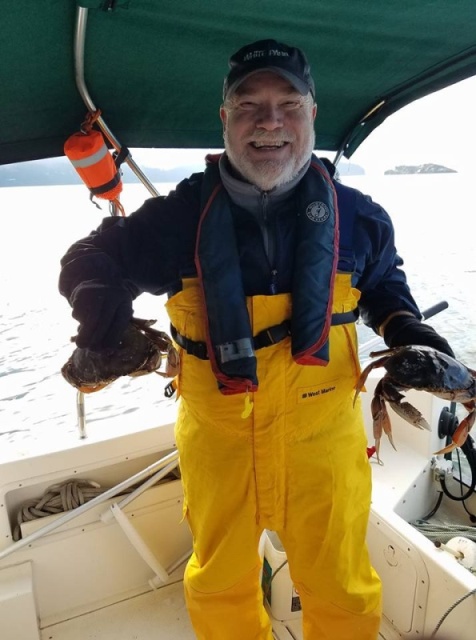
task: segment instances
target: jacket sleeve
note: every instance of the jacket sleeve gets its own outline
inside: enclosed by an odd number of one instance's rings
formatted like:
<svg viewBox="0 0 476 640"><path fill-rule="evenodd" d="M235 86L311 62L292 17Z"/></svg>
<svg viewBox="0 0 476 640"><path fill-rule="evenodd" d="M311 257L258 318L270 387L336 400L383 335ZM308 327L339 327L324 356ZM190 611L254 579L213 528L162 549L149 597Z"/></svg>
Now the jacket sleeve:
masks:
<svg viewBox="0 0 476 640"><path fill-rule="evenodd" d="M93 281L103 286L128 288L133 298L143 292L159 295L177 287L182 275L193 268L194 245L199 207L199 192L191 179L180 184L169 196L147 199L139 210L127 217L112 217L104 219L99 228L71 246L61 260L61 268L59 280L59 291L71 303L76 289L85 283Z"/></svg>
<svg viewBox="0 0 476 640"><path fill-rule="evenodd" d="M393 225L387 212L369 198L360 194L357 199L358 210L354 235L356 250L356 271L358 275L357 287L361 290L360 311L365 324L382 335L387 346L391 347L413 345L429 346L454 357L454 353L446 339L438 334L430 325L421 322L422 315L412 295L403 268L403 261L396 252Z"/></svg>
<svg viewBox="0 0 476 640"><path fill-rule="evenodd" d="M368 197L358 192L356 200L357 211L355 220L354 235L355 267L355 285L361 292L359 310L364 323L378 333L380 325L392 314L398 311L405 311L420 320L422 315L408 285L406 275L403 269L403 259L398 255L395 245L394 227L388 213Z"/></svg>

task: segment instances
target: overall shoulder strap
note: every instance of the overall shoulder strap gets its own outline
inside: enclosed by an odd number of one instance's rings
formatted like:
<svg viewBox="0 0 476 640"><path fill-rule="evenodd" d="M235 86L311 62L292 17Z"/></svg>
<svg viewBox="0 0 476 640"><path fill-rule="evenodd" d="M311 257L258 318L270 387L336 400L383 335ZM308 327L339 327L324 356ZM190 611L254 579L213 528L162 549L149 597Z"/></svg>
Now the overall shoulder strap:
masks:
<svg viewBox="0 0 476 640"><path fill-rule="evenodd" d="M232 217L230 200L221 182L217 161L215 159L207 163L202 188L202 204L196 244L195 261L205 308L207 344L211 365L223 394L232 394L257 389L256 358L254 352L251 328L239 265L239 257Z"/></svg>
<svg viewBox="0 0 476 640"><path fill-rule="evenodd" d="M339 233L340 237L339 244L339 255L338 270L344 272L353 273L356 264L353 239L354 233L354 226L357 210L357 190L337 182L334 185L336 191L339 210Z"/></svg>
<svg viewBox="0 0 476 640"><path fill-rule="evenodd" d="M337 265L339 240L338 208L335 190L328 172L322 163L314 155L310 167L298 186L298 219L293 280L292 352L295 360L300 364L327 364L329 359L328 338L331 322L334 282Z"/></svg>

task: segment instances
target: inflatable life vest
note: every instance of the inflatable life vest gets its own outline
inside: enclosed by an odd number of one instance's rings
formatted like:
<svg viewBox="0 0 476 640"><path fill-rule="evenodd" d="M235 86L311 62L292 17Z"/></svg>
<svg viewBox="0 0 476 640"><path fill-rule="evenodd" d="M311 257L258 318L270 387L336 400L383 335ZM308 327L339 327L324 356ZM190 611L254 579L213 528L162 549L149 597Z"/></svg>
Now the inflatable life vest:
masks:
<svg viewBox="0 0 476 640"><path fill-rule="evenodd" d="M253 338L241 278L230 200L221 182L218 167L218 156L209 156L202 188L202 208L197 237L195 261L207 312L207 349L213 371L224 395L256 390L258 385ZM331 325L333 289L339 251L339 233L337 200L332 181L322 163L314 155L310 167L297 187L298 211L292 298L294 307L291 322L292 355L297 364L326 366L329 358L328 334Z"/></svg>

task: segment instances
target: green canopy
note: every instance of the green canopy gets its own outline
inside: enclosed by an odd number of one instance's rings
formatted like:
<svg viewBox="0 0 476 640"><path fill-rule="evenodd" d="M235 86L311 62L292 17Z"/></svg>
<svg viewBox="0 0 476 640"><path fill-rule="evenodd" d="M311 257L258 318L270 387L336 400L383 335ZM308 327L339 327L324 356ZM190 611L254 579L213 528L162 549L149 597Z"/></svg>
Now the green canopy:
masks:
<svg viewBox="0 0 476 640"><path fill-rule="evenodd" d="M476 73L476 0L81 0L2 0L0 4L0 164L62 155L64 141L81 126L87 110L75 84L75 41L77 4L87 9L85 46L84 73L89 94L118 141L127 147L192 148L222 148L223 142L218 112L228 56L247 42L270 37L303 48L311 62L317 90L318 116L316 121L317 149L342 152L348 157L387 116L412 101Z"/></svg>

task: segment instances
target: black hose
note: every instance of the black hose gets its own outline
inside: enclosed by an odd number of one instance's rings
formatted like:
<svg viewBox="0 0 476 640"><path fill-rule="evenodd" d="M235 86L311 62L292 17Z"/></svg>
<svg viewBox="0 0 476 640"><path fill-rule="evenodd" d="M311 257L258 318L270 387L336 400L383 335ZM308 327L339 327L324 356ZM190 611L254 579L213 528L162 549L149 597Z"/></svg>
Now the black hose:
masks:
<svg viewBox="0 0 476 640"><path fill-rule="evenodd" d="M474 441L469 433L464 444L460 447L466 457L471 473L471 482L467 492L463 494L462 485L463 487L462 479L461 466L458 449L457 451L460 474L461 495L457 496L451 493L446 484L444 478L440 478L440 484L445 495L452 500L464 502L473 494L476 488L476 449ZM438 434L440 438L446 438L446 444L450 444L455 432L460 424L455 414L456 410L456 402L451 402L450 407L444 407L440 414L438 425ZM445 458L451 461L452 457L452 452L445 454ZM473 518L472 514L468 514Z"/></svg>
<svg viewBox="0 0 476 640"><path fill-rule="evenodd" d="M440 479L442 489L446 496L455 501L465 501L474 493L476 486L476 449L473 440L469 434L464 444L460 447L467 459L471 472L471 483L466 493L460 496L456 496L451 493L447 487L444 479ZM461 474L461 466L460 469L460 482L462 487Z"/></svg>
<svg viewBox="0 0 476 640"><path fill-rule="evenodd" d="M436 503L433 509L427 514L421 518L422 521L426 521L433 517L435 515L439 508L441 504L443 497L443 492L440 492Z"/></svg>

